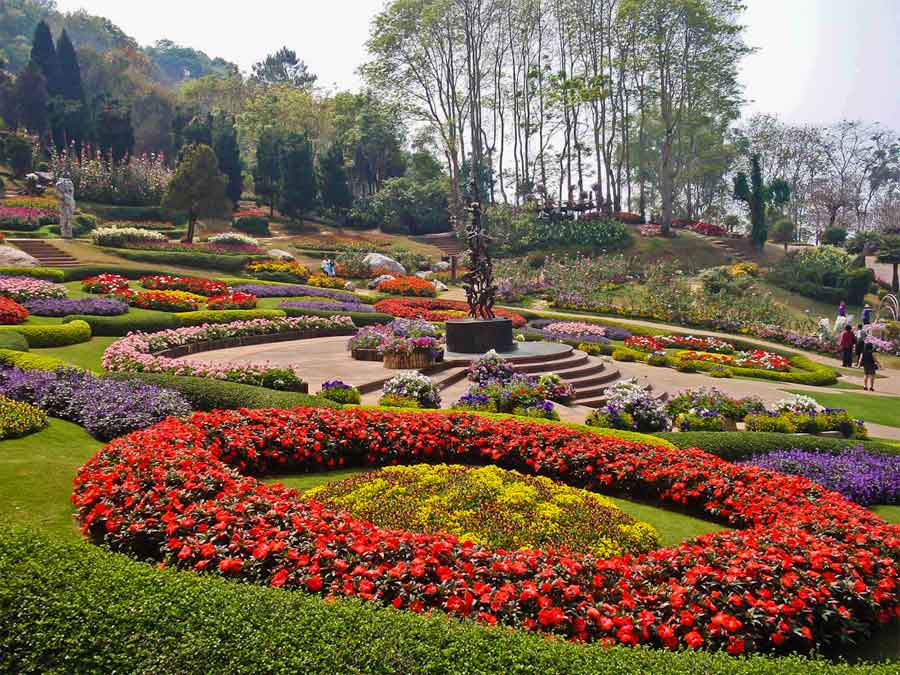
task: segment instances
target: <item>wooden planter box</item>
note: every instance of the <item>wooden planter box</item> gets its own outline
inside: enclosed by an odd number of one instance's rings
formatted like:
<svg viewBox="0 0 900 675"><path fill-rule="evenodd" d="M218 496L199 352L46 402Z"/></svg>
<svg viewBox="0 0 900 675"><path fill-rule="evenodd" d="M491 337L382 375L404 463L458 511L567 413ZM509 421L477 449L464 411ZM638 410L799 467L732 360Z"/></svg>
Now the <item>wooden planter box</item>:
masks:
<svg viewBox="0 0 900 675"><path fill-rule="evenodd" d="M384 358L378 349L351 349L351 357L355 360L377 362L381 362Z"/></svg>
<svg viewBox="0 0 900 675"><path fill-rule="evenodd" d="M384 364L385 368L392 369L418 370L429 367L433 363L431 350L423 350L421 351L415 351L410 354L384 354Z"/></svg>

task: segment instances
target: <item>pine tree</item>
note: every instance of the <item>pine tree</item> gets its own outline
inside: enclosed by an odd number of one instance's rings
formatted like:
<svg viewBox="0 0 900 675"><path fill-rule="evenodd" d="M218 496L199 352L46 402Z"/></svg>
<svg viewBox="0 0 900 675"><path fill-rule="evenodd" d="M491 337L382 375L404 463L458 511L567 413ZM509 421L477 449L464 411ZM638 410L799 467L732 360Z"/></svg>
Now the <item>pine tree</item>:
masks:
<svg viewBox="0 0 900 675"><path fill-rule="evenodd" d="M256 165L253 171L254 185L254 191L259 199L270 207L270 215L274 215L274 207L279 198L281 183L280 135L272 129L266 128L260 135L257 143L256 154Z"/></svg>
<svg viewBox="0 0 900 675"><path fill-rule="evenodd" d="M96 134L97 142L104 154L110 153L115 161L119 161L131 153L134 147L135 140L130 108L114 100L104 101L96 116Z"/></svg>
<svg viewBox="0 0 900 675"><path fill-rule="evenodd" d="M295 133L288 136L284 141L281 156L281 190L279 202L279 208L284 214L293 219L299 219L313 207L316 202L317 192L317 185L313 158L312 145L304 134Z"/></svg>
<svg viewBox="0 0 900 675"><path fill-rule="evenodd" d="M324 155L319 162L319 168L321 180L321 192L322 202L325 207L334 210L338 215L351 208L353 201L353 196L349 186L342 148L335 143Z"/></svg>
<svg viewBox="0 0 900 675"><path fill-rule="evenodd" d="M213 131L213 148L218 159L221 172L228 178L228 184L227 193L230 200L236 204L240 200L243 189L243 169L237 135L233 119L222 113L214 120Z"/></svg>
<svg viewBox="0 0 900 675"><path fill-rule="evenodd" d="M36 26L31 53L31 61L39 67L46 81L46 87L47 93L50 98L63 95L59 60L50 29L46 22L40 21Z"/></svg>
<svg viewBox="0 0 900 675"><path fill-rule="evenodd" d="M231 206L226 193L227 179L220 172L217 158L212 148L206 145L192 145L184 148L183 157L176 167L175 174L167 189L162 206L175 211L186 212L188 216L188 230L184 240L189 243L193 242L198 218L224 216Z"/></svg>
<svg viewBox="0 0 900 675"><path fill-rule="evenodd" d="M17 78L15 90L15 97L18 103L18 117L20 122L29 132L40 135L44 133L48 126L48 95L46 87L46 80L39 66L33 62L29 62L25 69Z"/></svg>
<svg viewBox="0 0 900 675"><path fill-rule="evenodd" d="M67 32L63 30L57 43L57 54L59 65L61 91L60 95L69 100L84 103L85 98L80 68L76 52Z"/></svg>

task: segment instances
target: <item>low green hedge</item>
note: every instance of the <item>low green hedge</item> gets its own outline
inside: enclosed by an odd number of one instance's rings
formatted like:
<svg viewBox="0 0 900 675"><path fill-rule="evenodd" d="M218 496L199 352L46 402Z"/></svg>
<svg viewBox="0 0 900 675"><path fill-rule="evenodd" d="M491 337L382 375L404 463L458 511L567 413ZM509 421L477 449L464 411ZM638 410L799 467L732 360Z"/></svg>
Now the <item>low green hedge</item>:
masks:
<svg viewBox="0 0 900 675"><path fill-rule="evenodd" d="M287 675L330 675L348 673L359 675L481 675L512 672L521 675L632 675L643 672L658 675L894 675L897 664L850 666L796 656L777 658L761 656L734 658L726 654L573 644L515 630L488 627L442 615L425 616L355 600L326 601L317 596L245 584L148 565L82 542L62 542L40 532L13 528L0 530L0 647L5 673L144 673L189 675L213 673Z"/></svg>
<svg viewBox="0 0 900 675"><path fill-rule="evenodd" d="M83 202L79 202L79 208L86 212L92 213L106 221L131 221L172 222L178 225L184 225L187 220L186 214L173 212L158 206L123 206Z"/></svg>
<svg viewBox="0 0 900 675"><path fill-rule="evenodd" d="M64 281L80 281L84 279L102 274L116 274L132 280L136 280L144 276L153 276L158 275L162 272L159 267L151 267L123 268L108 264L106 265L86 265L64 269Z"/></svg>
<svg viewBox="0 0 900 675"><path fill-rule="evenodd" d="M90 326L86 321L76 320L62 324L25 324L10 326L0 326L0 332L13 332L21 334L26 340L30 348L62 347L89 341L92 335Z"/></svg>
<svg viewBox="0 0 900 675"><path fill-rule="evenodd" d="M735 376L814 386L829 386L837 383L838 379L837 374L833 369L800 355L789 355L792 366L802 370L790 372L772 371L759 369L745 368L730 365L726 366ZM693 361L694 366L701 371L709 371L719 365L709 361Z"/></svg>
<svg viewBox="0 0 900 675"><path fill-rule="evenodd" d="M104 248L104 250L126 259L138 262L145 262L160 265L172 265L221 271L234 274L243 270L250 261L261 256L239 255L225 255L195 252L144 250Z"/></svg>
<svg viewBox="0 0 900 675"><path fill-rule="evenodd" d="M182 327L181 323L176 314L159 312L151 314L138 314L130 313L123 315L111 316L73 315L63 318L64 324L76 321L83 321L90 325L93 336L122 337L131 332L153 332Z"/></svg>
<svg viewBox="0 0 900 675"><path fill-rule="evenodd" d="M57 283L62 283L65 279L65 274L63 270L54 268L40 267L0 267L0 276L10 276L31 277Z"/></svg>
<svg viewBox="0 0 900 675"><path fill-rule="evenodd" d="M744 458L757 454L792 448L811 450L817 449L832 452L862 444L868 450L900 455L900 447L874 441L862 441L850 439L762 432L669 432L655 435L667 440L681 448L697 447L705 451L730 461Z"/></svg>
<svg viewBox="0 0 900 675"><path fill-rule="evenodd" d="M187 399L195 410L231 409L246 408L254 409L268 408L319 407L341 408L338 404L307 394L277 391L265 388L213 379L146 373L113 373L105 376L112 379L123 380L137 380L180 391Z"/></svg>
<svg viewBox="0 0 900 675"><path fill-rule="evenodd" d="M55 357L43 356L32 353L2 349L0 349L0 364L11 367L15 367L24 370L55 370L59 368L78 368L67 361Z"/></svg>
<svg viewBox="0 0 900 675"><path fill-rule="evenodd" d="M258 319L271 319L282 318L286 316L285 311L274 309L254 309L252 310L206 310L176 313L175 315L181 326L193 326L205 324L211 324L228 323L236 321L248 321Z"/></svg>
<svg viewBox="0 0 900 675"><path fill-rule="evenodd" d="M357 327L361 327L370 325L391 323L394 319L392 315L377 313L345 312L329 310L319 310L295 308L285 308L284 311L289 317L310 316L322 317L343 316L350 316Z"/></svg>
<svg viewBox="0 0 900 675"><path fill-rule="evenodd" d="M13 332L2 332L0 335L0 350L10 350L27 352L29 348L28 342L22 334Z"/></svg>

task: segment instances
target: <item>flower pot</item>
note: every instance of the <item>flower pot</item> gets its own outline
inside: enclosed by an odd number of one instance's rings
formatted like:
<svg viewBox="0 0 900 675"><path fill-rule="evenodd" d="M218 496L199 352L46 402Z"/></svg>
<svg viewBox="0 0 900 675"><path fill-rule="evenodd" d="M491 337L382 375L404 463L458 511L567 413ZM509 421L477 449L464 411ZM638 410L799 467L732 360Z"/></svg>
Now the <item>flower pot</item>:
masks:
<svg viewBox="0 0 900 675"><path fill-rule="evenodd" d="M418 370L430 366L432 362L432 354L430 350L421 350L408 353L389 353L384 355L384 367L390 369Z"/></svg>
<svg viewBox="0 0 900 675"><path fill-rule="evenodd" d="M351 356L354 360L378 362L382 361L383 357L378 349L366 349L360 348L351 350Z"/></svg>

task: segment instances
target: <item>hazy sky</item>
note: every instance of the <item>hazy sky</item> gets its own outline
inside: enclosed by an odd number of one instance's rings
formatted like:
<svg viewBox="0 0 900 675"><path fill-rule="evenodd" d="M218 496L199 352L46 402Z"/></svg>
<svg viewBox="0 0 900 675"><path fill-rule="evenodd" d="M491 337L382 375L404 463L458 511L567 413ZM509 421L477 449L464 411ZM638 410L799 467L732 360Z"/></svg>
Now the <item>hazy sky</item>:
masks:
<svg viewBox="0 0 900 675"><path fill-rule="evenodd" d="M759 50L743 62L742 75L749 102L745 112L772 112L790 121L824 124L843 118L860 118L900 129L900 0L744 0L749 7L744 19L747 42ZM364 46L372 16L385 4L385 0L255 0L249 3L230 0L156 0L150 3L133 0L57 0L61 10L83 9L109 18L144 45L163 37L233 61L244 69L284 44L290 46L319 76L319 83L325 87L351 88L360 84L355 70L367 57Z"/></svg>

